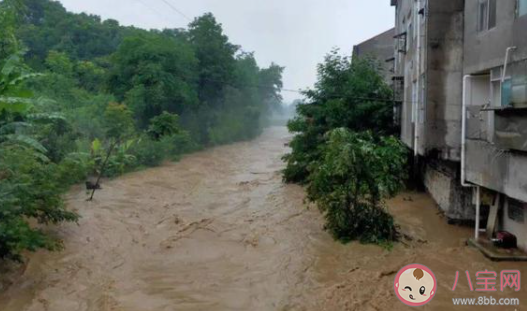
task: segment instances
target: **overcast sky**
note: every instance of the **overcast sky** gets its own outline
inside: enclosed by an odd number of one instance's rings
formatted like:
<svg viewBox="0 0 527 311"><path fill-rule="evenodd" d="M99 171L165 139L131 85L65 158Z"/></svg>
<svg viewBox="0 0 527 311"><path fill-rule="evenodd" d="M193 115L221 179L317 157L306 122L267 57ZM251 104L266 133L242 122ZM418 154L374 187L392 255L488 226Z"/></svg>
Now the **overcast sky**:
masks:
<svg viewBox="0 0 527 311"><path fill-rule="evenodd" d="M354 45L393 27L394 19L394 12L389 0L59 0L67 9L74 12L83 12L100 15L105 19L110 18L118 20L122 25L133 25L143 28L177 28L186 27L188 20L164 2L168 2L187 17L193 18L211 11L223 26L225 32L233 43L241 45L245 51L254 51L260 66L268 66L272 61L285 67L284 80L284 87L290 89L304 89L312 86L316 79L316 66L333 47L339 47L343 52L350 54ZM286 101L290 101L301 96L294 93L283 92Z"/></svg>

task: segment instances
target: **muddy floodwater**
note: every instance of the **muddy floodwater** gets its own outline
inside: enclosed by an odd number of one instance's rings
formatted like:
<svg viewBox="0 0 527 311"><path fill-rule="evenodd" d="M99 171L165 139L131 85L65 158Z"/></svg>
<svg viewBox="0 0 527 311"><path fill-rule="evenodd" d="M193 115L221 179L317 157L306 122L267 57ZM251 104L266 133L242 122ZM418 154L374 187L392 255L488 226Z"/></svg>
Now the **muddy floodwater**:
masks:
<svg viewBox="0 0 527 311"><path fill-rule="evenodd" d="M79 187L72 189L67 198L68 205L82 215L79 225L69 224L53 229L65 242L65 251L55 253L41 252L29 255L27 264L4 275L12 283L1 290L0 311L106 311L113 310L140 311L205 310L413 310L399 302L393 292L393 280L398 270L407 264L420 263L432 269L438 281L437 297L422 310L524 310L527 305L526 285L518 292L513 291L485 293L470 292L466 278L460 277L456 292L451 291L456 271L470 271L474 283L476 271L518 269L527 276L527 263L492 263L464 243L473 234L471 229L447 225L428 196L423 194L405 193L387 203L406 238L389 249L356 243L345 245L335 242L323 229L323 220L315 207L307 209L304 200L305 192L300 186L282 184L280 170L284 167L280 157L287 152L286 142L291 138L284 127L269 128L260 138L253 141L224 146L189 155L179 162L127 175L105 183L92 202L86 202L86 192ZM520 298L522 305L514 307L453 307L452 297L469 298L483 296Z"/></svg>

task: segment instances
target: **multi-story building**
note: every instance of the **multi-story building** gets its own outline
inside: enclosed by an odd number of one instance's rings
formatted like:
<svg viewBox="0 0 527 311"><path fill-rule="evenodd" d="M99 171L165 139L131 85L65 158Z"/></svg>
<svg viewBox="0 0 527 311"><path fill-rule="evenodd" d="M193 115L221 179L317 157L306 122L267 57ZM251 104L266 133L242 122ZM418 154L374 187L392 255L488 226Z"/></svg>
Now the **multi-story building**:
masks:
<svg viewBox="0 0 527 311"><path fill-rule="evenodd" d="M393 27L392 29L388 30L353 47L353 57L369 57L375 59L381 68L381 72L387 83L391 83L393 74L393 49L395 30Z"/></svg>
<svg viewBox="0 0 527 311"><path fill-rule="evenodd" d="M391 4L396 7L395 59L395 72L394 81L401 81L402 92L401 121L401 140L414 152L414 174L419 176L424 185L448 218L454 220L470 219L474 217L474 209L471 205L471 191L461 186L459 172L461 156L461 125L463 62L463 22L464 0L391 0Z"/></svg>
<svg viewBox="0 0 527 311"><path fill-rule="evenodd" d="M496 231L503 230L513 233L518 239L518 246L527 252L527 143L527 0L465 0L464 50L464 110L465 120L462 124L463 161L461 169L464 182L476 187L478 195L477 202L491 206L489 214L485 213L479 217L486 225L486 238L494 238Z"/></svg>
<svg viewBox="0 0 527 311"><path fill-rule="evenodd" d="M421 179L429 192L450 219L475 220L476 241L481 236L489 240L495 239L497 231L506 231L516 235L519 248L527 251L527 160L527 34L527 0L391 0L391 4L396 7L395 48L395 80L402 81L403 94L401 124L401 138L414 153Z"/></svg>

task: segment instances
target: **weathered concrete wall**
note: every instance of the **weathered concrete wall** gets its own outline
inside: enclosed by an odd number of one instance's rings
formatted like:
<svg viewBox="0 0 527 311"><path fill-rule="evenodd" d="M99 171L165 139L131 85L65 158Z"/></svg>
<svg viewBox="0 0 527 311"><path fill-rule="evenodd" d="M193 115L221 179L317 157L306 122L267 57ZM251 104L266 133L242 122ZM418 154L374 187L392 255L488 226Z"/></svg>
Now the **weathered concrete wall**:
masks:
<svg viewBox="0 0 527 311"><path fill-rule="evenodd" d="M396 75L404 77L405 86L401 130L401 138L410 148L414 150L414 128L418 129L417 133L418 141L417 147L419 155L426 156L433 155L448 161L460 161L461 115L463 63L463 17L464 0L457 0L427 1L427 7L424 1L416 2L421 5L416 7L415 0L398 0L396 8L396 34L401 34L409 31L408 25L412 22L411 33L407 33L408 48L406 53L396 53L397 63ZM417 18L416 16L422 7L427 10ZM422 42L419 49L418 41ZM414 87L418 88L417 92Z"/></svg>
<svg viewBox="0 0 527 311"><path fill-rule="evenodd" d="M496 113L495 122L495 143L498 148L512 150L527 152L527 111L523 110L518 111L507 111ZM525 174L527 174L527 166L525 169Z"/></svg>
<svg viewBox="0 0 527 311"><path fill-rule="evenodd" d="M464 1L458 0L450 0L448 1L429 1L429 13L427 31L427 63L426 126L423 134L426 153L433 152L443 160L460 161L461 120L462 98L463 54L463 32L464 20L463 15Z"/></svg>
<svg viewBox="0 0 527 311"><path fill-rule="evenodd" d="M406 53L397 53L398 60L395 74L404 77L405 84L401 130L401 138L410 148L414 150L414 128L418 129L418 140L417 147L420 158L426 164L421 166L421 173L425 187L448 218L458 220L474 219L474 209L471 203L471 191L460 187L459 171L461 128L463 60L463 52L464 0L431 0L427 1L399 0L391 3L396 5L396 34L401 34L408 31L408 22L412 21L414 33L408 33L408 48ZM422 8L426 9L417 19L416 16ZM417 113L413 112L417 104Z"/></svg>
<svg viewBox="0 0 527 311"><path fill-rule="evenodd" d="M473 183L498 192L503 193L512 198L525 202L527 202L527 157L522 153L512 152L496 148L493 144L484 141L474 140L467 140L467 161L466 166L467 176L467 180Z"/></svg>
<svg viewBox="0 0 527 311"><path fill-rule="evenodd" d="M503 193L512 198L527 202L527 145L527 113L523 110L512 110L499 112L485 111L483 102L469 108L467 134L467 180L473 183L498 192ZM465 7L464 74L489 74L491 70L503 68L507 48L516 45L516 49L510 54L509 65L507 76L512 75L513 79L522 79L527 78L527 68L515 65L527 60L527 15L520 17L516 16L516 0L499 0L496 13L497 21L495 28L478 32L478 0L465 0ZM489 133L478 136L473 133L479 128L484 128L486 122ZM496 107L496 102L490 104ZM486 82L490 84L489 77Z"/></svg>
<svg viewBox="0 0 527 311"><path fill-rule="evenodd" d="M395 53L395 69L394 76L401 77L404 79L401 120L401 139L409 148L413 149L414 143L414 126L412 120L413 109L412 104L412 84L414 80L414 73L415 67L413 61L416 55L416 49L413 45L412 34L408 34L408 24L414 21L413 16L414 12L414 1L406 0L401 0L397 1L392 1L391 4L396 6L395 29L395 34L399 38L393 42L396 44Z"/></svg>
<svg viewBox="0 0 527 311"><path fill-rule="evenodd" d="M441 209L450 220L475 220L475 209L472 203L472 193L471 189L461 187L459 180L458 167L456 163L439 160L428 160L425 166L424 183L427 190Z"/></svg>
<svg viewBox="0 0 527 311"><path fill-rule="evenodd" d="M516 0L499 0L497 7L497 26L487 31L478 32L478 6L479 0L465 0L465 31L464 54L464 70L465 74L473 74L483 72L489 69L503 65L504 61L506 48L517 44L518 48L513 55L513 60L527 54L527 39L525 33L527 26L527 16L516 18Z"/></svg>
<svg viewBox="0 0 527 311"><path fill-rule="evenodd" d="M393 28L372 38L354 46L353 51L353 57L370 57L376 60L380 66L385 80L388 84L392 83L393 71L394 62L387 62L387 60L394 57L394 41L395 29Z"/></svg>

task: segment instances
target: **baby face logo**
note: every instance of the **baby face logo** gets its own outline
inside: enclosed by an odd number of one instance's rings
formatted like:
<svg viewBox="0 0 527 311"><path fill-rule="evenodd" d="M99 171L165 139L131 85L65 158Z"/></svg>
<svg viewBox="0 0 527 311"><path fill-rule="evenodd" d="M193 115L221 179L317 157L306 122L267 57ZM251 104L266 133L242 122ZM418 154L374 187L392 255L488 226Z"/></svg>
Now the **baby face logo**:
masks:
<svg viewBox="0 0 527 311"><path fill-rule="evenodd" d="M418 264L411 264L401 269L396 275L394 283L394 289L396 294L400 301L409 306L422 306L428 303L433 299L437 286L436 278L431 270L425 266Z"/></svg>

